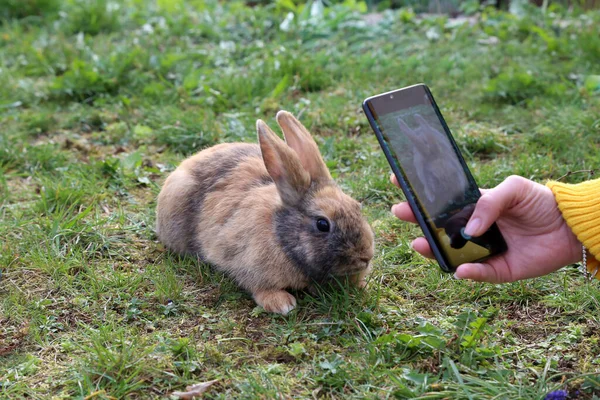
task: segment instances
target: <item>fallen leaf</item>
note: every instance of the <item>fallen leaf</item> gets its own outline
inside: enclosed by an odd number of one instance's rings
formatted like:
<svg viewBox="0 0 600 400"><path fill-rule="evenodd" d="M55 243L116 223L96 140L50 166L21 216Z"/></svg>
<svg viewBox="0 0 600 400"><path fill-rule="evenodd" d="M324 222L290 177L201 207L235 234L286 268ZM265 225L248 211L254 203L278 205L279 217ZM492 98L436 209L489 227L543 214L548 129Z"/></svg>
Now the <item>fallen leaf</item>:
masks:
<svg viewBox="0 0 600 400"><path fill-rule="evenodd" d="M204 393L214 384L219 380L214 380L192 385L186 387L186 392L174 392L171 394L185 400L190 399L197 397L201 397L203 393Z"/></svg>

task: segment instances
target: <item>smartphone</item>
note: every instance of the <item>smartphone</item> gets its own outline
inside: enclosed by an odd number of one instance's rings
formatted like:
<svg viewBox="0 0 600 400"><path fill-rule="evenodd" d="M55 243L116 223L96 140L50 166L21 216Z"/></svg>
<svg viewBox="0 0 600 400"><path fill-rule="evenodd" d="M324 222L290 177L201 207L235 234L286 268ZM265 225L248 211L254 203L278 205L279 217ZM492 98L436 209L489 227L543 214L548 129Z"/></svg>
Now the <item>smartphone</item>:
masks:
<svg viewBox="0 0 600 400"><path fill-rule="evenodd" d="M470 237L464 233L464 229L474 210L476 202L480 197L480 191L462 156L440 111L428 87L424 83L369 97L363 103L363 109L390 165L423 232L442 270L446 272L454 272L459 265L468 262L479 262L508 250L507 246L496 223L480 237Z"/></svg>

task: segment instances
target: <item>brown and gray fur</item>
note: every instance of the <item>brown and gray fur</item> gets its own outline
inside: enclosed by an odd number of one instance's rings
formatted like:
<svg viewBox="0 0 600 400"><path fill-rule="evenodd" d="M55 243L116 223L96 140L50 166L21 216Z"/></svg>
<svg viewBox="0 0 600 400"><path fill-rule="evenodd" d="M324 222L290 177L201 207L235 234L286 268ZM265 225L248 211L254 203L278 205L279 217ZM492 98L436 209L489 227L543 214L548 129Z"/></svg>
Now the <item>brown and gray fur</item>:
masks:
<svg viewBox="0 0 600 400"><path fill-rule="evenodd" d="M194 254L231 276L242 287L252 294L256 302L267 311L286 314L296 306L296 299L284 289L300 289L329 278L347 276L349 280L360 287L364 286L374 249L372 231L361 213L359 203L342 192L332 179L315 142L304 126L288 112L280 111L277 115L277 121L283 131L286 141L281 140L261 119L257 121L259 145L243 143L220 144L202 151L184 161L167 179L158 197L157 216L157 232L159 239L174 252ZM330 232L322 232L317 229L316 220L324 217L330 222Z"/></svg>

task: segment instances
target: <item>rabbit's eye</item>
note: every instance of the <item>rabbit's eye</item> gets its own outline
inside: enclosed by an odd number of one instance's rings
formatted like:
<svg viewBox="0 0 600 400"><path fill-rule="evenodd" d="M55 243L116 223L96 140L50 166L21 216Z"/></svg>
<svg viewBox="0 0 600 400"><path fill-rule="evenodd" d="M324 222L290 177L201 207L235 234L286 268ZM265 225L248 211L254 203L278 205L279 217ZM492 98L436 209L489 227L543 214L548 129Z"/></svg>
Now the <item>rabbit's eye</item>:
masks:
<svg viewBox="0 0 600 400"><path fill-rule="evenodd" d="M326 219L322 218L318 218L316 222L317 229L322 232L329 232L330 230L330 226L329 222Z"/></svg>

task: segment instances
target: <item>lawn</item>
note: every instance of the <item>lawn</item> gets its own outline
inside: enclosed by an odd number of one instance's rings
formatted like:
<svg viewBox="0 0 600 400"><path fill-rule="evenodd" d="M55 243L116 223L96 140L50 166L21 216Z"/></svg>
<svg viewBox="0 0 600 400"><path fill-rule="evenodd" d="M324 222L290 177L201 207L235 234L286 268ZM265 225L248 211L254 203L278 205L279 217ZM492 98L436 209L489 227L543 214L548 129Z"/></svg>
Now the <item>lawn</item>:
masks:
<svg viewBox="0 0 600 400"><path fill-rule="evenodd" d="M99 0L7 0L0 7L0 349L0 398L37 398L167 398L187 385L217 379L205 398L301 398L542 399L550 391L567 390L570 398L589 399L600 397L600 283L586 281L576 265L543 278L503 285L457 281L408 247L420 230L392 218L389 208L403 197L388 181L389 170L360 106L364 97L419 82L428 83L480 186L492 187L514 173L542 182L581 170L598 170L600 159L600 13L552 4L544 8L522 7L512 14L470 4L468 19L416 14L408 8L366 14L362 2L346 1L344 5L300 8L284 0L252 6L237 1ZM259 117L275 127L274 115L280 108L295 113L314 135L332 174L344 191L360 201L376 236L374 268L364 292L338 284L320 288L317 293L297 293L298 307L286 317L266 313L229 279L194 258L174 256L157 241L154 229L156 197L165 178L184 158L208 146L233 141L256 142L255 122ZM590 172L578 172L562 178L571 183L589 178Z"/></svg>

